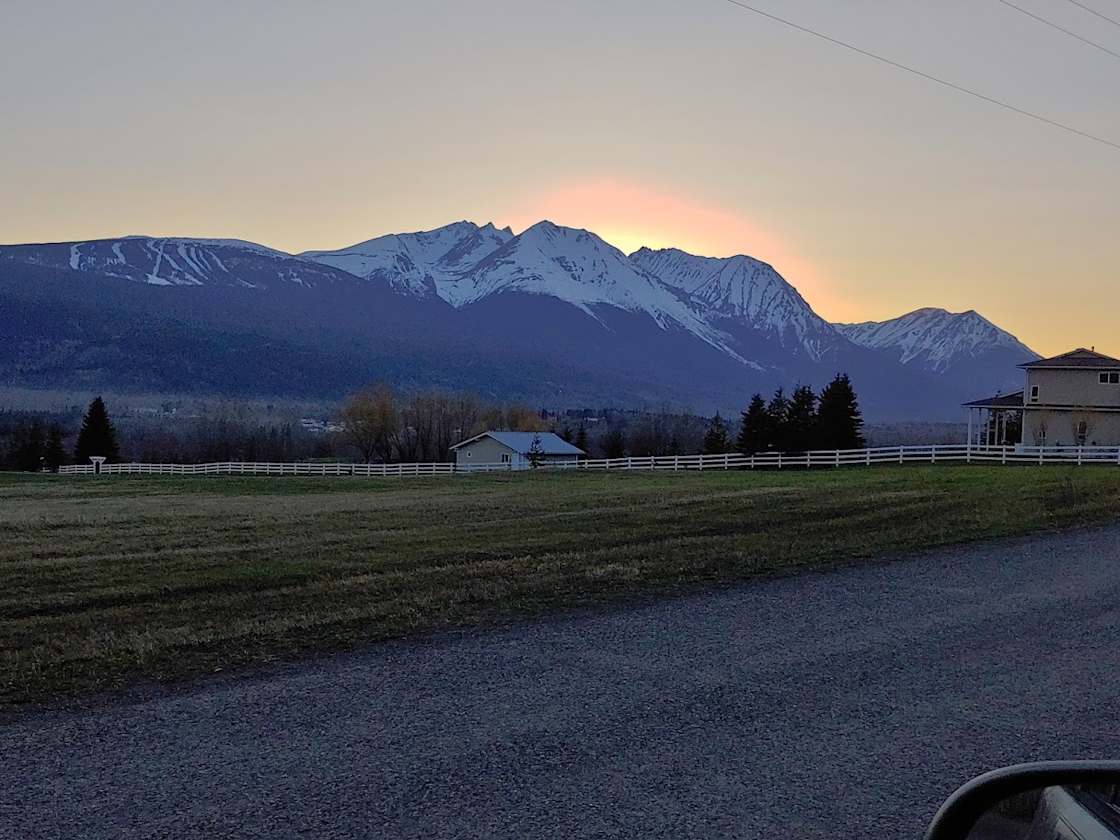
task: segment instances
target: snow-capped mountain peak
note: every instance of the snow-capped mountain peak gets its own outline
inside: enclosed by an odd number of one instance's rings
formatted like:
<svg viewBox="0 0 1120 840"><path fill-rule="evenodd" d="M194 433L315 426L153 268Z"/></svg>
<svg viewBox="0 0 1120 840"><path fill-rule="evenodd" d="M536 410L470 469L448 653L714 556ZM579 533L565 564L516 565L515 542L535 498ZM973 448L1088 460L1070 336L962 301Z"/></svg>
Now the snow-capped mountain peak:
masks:
<svg viewBox="0 0 1120 840"><path fill-rule="evenodd" d="M594 316L595 306L610 306L630 312L645 312L663 328L676 325L724 347L727 329L747 328L775 337L782 346L818 360L841 338L770 265L743 255L723 259L695 256L673 248L660 251L642 249L629 257L591 231L559 225L546 218L515 236L509 228L497 229L492 223L480 226L464 221L430 231L379 237L336 251L313 251L299 255L415 296L437 296L458 309L499 293L512 292L551 296Z"/></svg>
<svg viewBox="0 0 1120 840"><path fill-rule="evenodd" d="M547 296L570 304L599 321L599 306L647 315L663 330L679 329L690 333L742 362L750 364L734 350L728 337L705 320L687 296L670 287L637 266L621 251L590 231L561 226L545 219L531 226L488 255L470 271L436 281L440 296L456 307L463 307L497 294L514 293Z"/></svg>
<svg viewBox="0 0 1120 840"><path fill-rule="evenodd" d="M335 251L310 251L299 254L301 258L338 268L363 279L384 282L399 292L421 296L439 295L438 284L447 276L467 271L481 259L513 237L509 229L498 229L491 223L481 226L468 221L460 221L434 230L382 236Z"/></svg>
<svg viewBox="0 0 1120 840"><path fill-rule="evenodd" d="M996 326L974 310L955 313L940 308L926 307L883 322L867 322L835 325L839 331L856 344L890 354L903 364L913 365L941 374L954 365L993 351L1005 351L1027 360L1038 357L1014 336Z"/></svg>
<svg viewBox="0 0 1120 840"><path fill-rule="evenodd" d="M533 225L486 257L471 274L448 288L450 303L463 305L501 291L514 291L552 296L585 310L596 304L607 304L630 310L646 309L655 312L672 302L673 309L681 302L666 289L631 263L622 252L589 231L563 227L545 220Z"/></svg>
<svg viewBox="0 0 1120 840"><path fill-rule="evenodd" d="M711 318L738 322L765 333L774 334L785 346L802 348L812 359L820 359L838 338L831 326L817 315L797 291L769 264L744 255L722 258L702 257L673 248L658 250L643 248L630 255L632 261L664 282L688 294Z"/></svg>

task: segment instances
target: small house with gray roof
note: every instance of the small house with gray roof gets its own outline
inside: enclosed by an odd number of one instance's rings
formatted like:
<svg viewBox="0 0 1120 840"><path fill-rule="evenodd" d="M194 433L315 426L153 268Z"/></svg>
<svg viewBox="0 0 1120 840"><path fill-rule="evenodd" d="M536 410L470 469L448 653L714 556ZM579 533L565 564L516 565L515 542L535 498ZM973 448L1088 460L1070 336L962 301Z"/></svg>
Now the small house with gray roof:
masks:
<svg viewBox="0 0 1120 840"><path fill-rule="evenodd" d="M457 466L463 468L478 465L508 464L511 470L526 469L530 467L530 453L534 446L534 441L538 440L539 459L542 465L574 464L587 455L584 451L551 432L529 432L487 431L452 446L451 450L455 452Z"/></svg>

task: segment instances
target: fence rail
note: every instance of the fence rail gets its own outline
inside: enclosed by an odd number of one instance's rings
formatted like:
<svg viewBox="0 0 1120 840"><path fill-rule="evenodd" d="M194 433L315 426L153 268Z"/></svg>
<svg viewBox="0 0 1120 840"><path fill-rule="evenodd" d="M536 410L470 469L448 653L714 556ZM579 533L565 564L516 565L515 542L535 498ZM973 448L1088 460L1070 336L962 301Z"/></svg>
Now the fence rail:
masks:
<svg viewBox="0 0 1120 840"><path fill-rule="evenodd" d="M541 468L551 470L666 470L797 469L915 463L1063 464L1069 465L1108 464L1120 466L1120 447L1027 447L1023 446L981 447L962 445L928 445L839 450L816 450L807 452L629 457L548 463ZM62 475L238 475L390 477L418 477L512 471L517 468L508 463L458 465L446 462L387 464L224 462L200 464L154 464L132 463L62 466L59 471Z"/></svg>

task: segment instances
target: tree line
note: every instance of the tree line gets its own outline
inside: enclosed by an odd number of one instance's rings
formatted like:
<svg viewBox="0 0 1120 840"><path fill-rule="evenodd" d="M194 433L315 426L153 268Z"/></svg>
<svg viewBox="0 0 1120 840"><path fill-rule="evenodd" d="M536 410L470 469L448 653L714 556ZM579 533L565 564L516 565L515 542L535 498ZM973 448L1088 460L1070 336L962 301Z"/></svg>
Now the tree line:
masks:
<svg viewBox="0 0 1120 840"><path fill-rule="evenodd" d="M500 429L519 431L546 431L548 427L541 412L518 403L488 403L473 393L430 390L403 395L384 384L376 384L350 396L340 410L341 437L365 462L439 462L452 460L451 446L482 431Z"/></svg>
<svg viewBox="0 0 1120 840"><path fill-rule="evenodd" d="M787 398L783 388L778 388L768 402L757 392L742 413L737 437L733 440L725 422L717 412L705 435L703 448L704 454L720 454L732 451L749 454L771 451L782 452L801 452L811 450L857 449L866 446L862 432L863 422L856 394L847 374L838 374L818 395L809 386L797 385Z"/></svg>
<svg viewBox="0 0 1120 840"><path fill-rule="evenodd" d="M129 459L150 462L345 460L423 462L454 461L451 445L486 430L552 431L594 457L615 458L734 452L801 451L808 449L858 448L864 445L858 401L847 375L839 375L817 395L808 386L796 386L788 396L779 388L768 401L755 393L735 430L718 414L711 420L690 413L670 410L578 409L555 413L517 403L491 403L472 393L432 390L401 394L384 385L373 385L347 398L338 411L330 433L309 433L293 421L264 424L248 405L225 402L179 420L127 418L124 443L101 396L89 403L75 435L76 408L66 415L42 416L0 411L0 468L25 471L54 470L69 462L87 464L92 454L118 461L124 449Z"/></svg>
<svg viewBox="0 0 1120 840"><path fill-rule="evenodd" d="M110 462L120 458L115 429L110 419L102 397L96 397L90 404L83 417L72 452L68 451L64 442L67 434L62 424L56 420L45 424L39 416L4 424L7 428L0 428L7 443L0 453L0 463L4 468L22 471L57 471L60 466L73 462L88 463L90 456L105 456Z"/></svg>

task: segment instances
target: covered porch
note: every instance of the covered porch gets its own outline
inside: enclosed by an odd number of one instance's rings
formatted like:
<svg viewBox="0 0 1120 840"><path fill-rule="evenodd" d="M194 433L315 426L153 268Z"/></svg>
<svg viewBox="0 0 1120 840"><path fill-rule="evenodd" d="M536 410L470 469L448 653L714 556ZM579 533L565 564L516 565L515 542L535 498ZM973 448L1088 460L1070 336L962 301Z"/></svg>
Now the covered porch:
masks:
<svg viewBox="0 0 1120 840"><path fill-rule="evenodd" d="M1024 401L1024 392L1020 390L966 403L963 405L968 411L968 437L967 442L970 447L1000 446L1013 445L1021 442Z"/></svg>

